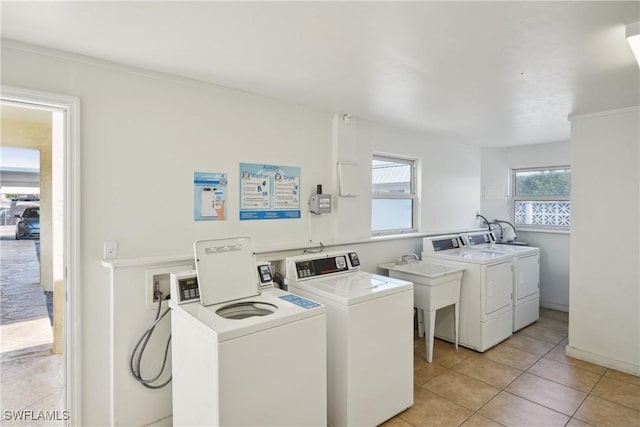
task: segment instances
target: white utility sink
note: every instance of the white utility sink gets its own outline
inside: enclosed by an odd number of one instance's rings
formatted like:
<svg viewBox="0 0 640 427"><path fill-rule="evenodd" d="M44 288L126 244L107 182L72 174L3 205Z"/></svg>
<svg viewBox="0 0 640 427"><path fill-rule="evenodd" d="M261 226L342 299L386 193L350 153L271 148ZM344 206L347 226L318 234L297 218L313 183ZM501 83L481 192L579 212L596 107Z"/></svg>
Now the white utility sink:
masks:
<svg viewBox="0 0 640 427"><path fill-rule="evenodd" d="M448 266L431 262L419 261L410 261L405 264L387 263L379 265L379 268L388 270L391 277L414 282L414 305L418 310L418 328L420 336L424 335L426 330L429 334L425 337L427 362L431 362L433 354L433 345L436 310L453 304L455 320L455 346L458 347L459 307L460 289L464 268ZM429 322L425 327L425 322Z"/></svg>
<svg viewBox="0 0 640 427"><path fill-rule="evenodd" d="M388 269L386 270L401 272L407 274L413 274L427 278L432 280L425 280L425 284L431 286L436 285L433 279L441 278L449 275L453 275L464 270L464 268L452 267L431 262L419 261L411 261L405 264L388 263L379 265L379 268Z"/></svg>

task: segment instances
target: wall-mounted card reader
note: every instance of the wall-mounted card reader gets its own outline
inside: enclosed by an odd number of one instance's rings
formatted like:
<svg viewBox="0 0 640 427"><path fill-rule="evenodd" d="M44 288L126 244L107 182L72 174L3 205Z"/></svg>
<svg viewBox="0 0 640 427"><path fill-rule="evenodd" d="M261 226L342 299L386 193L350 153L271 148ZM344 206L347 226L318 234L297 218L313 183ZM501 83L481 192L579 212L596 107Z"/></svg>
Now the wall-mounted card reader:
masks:
<svg viewBox="0 0 640 427"><path fill-rule="evenodd" d="M313 214L331 213L331 194L322 194L322 185L316 185L316 194L311 195L309 202L309 206L310 212L315 213Z"/></svg>
<svg viewBox="0 0 640 427"><path fill-rule="evenodd" d="M331 194L313 194L310 198L309 204L309 208L312 213L318 214L327 213L331 213Z"/></svg>

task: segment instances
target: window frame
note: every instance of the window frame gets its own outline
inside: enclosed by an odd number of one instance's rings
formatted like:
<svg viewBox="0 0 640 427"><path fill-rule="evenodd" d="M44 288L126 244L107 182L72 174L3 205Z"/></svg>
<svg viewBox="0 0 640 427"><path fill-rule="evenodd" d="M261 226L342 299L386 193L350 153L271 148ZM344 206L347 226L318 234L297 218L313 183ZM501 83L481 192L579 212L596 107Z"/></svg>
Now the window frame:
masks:
<svg viewBox="0 0 640 427"><path fill-rule="evenodd" d="M516 223L516 203L520 201L535 201L564 202L571 202L571 194L567 195L527 195L519 196L516 192L516 176L518 172L552 171L567 170L572 173L570 165L558 165L556 166L544 166L520 168L511 168L511 190L510 213L510 218L513 224L520 229L535 231L570 231L570 226L526 224L520 224ZM571 215L571 205L569 208L569 215Z"/></svg>
<svg viewBox="0 0 640 427"><path fill-rule="evenodd" d="M417 188L417 167L418 159L400 155L373 152L371 159L372 161L376 160L407 164L411 167L410 178L410 194L376 193L373 190L373 164L371 168L372 175L370 180L371 190L370 227L372 236L380 236L404 234L417 232L418 207ZM405 228L382 230L373 230L373 200L377 199L382 200L411 200L412 207L411 214L411 228Z"/></svg>

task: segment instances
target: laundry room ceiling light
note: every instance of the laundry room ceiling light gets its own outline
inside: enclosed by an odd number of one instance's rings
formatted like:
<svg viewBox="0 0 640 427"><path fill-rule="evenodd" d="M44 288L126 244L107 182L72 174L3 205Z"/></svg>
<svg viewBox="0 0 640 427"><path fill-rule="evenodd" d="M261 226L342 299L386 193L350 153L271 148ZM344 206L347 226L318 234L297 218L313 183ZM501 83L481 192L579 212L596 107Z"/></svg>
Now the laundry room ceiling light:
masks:
<svg viewBox="0 0 640 427"><path fill-rule="evenodd" d="M640 22L635 22L626 26L626 38L629 43L637 61L640 67Z"/></svg>

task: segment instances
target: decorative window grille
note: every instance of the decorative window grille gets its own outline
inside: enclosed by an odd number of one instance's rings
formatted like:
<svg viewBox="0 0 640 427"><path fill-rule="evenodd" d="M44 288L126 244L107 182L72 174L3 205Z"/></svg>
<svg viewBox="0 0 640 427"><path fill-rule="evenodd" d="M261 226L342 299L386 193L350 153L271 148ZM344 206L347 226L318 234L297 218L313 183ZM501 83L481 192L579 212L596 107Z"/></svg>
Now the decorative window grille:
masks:
<svg viewBox="0 0 640 427"><path fill-rule="evenodd" d="M515 224L524 225L554 226L563 227L570 227L570 202L536 201L515 201Z"/></svg>
<svg viewBox="0 0 640 427"><path fill-rule="evenodd" d="M570 169L566 166L540 169L521 169L513 170L513 220L516 225L529 226L536 228L569 228L571 212L570 193Z"/></svg>

